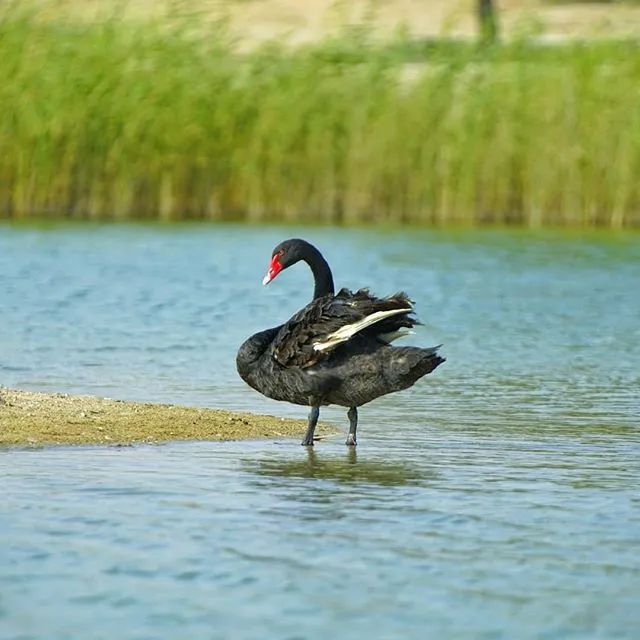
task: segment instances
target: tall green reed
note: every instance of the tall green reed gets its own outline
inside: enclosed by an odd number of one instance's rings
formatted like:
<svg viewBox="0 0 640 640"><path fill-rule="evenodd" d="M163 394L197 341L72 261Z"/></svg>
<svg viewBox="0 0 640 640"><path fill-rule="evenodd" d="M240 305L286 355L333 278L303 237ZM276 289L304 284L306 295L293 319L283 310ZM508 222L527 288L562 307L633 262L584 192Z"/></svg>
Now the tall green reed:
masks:
<svg viewBox="0 0 640 640"><path fill-rule="evenodd" d="M640 215L640 55L636 45L620 42L594 42L542 47L524 43L485 47L443 42L419 48L402 41L378 47L360 32L294 51L272 45L241 56L235 52L225 30L213 24L203 29L196 17L142 22L111 21L83 25L39 20L33 13L12 11L0 18L0 216L99 219L155 218L350 223L470 224L511 223L530 225L638 226Z"/></svg>

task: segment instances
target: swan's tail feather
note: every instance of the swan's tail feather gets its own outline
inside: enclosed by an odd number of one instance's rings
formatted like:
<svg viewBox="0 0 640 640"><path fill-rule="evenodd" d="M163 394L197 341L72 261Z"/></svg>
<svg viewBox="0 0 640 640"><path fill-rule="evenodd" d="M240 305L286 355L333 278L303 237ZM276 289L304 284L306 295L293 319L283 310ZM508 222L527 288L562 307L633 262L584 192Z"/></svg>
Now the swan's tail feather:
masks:
<svg viewBox="0 0 640 640"><path fill-rule="evenodd" d="M447 360L438 354L438 350L442 345L429 348L407 347L393 347L393 355L390 364L389 379L396 379L398 384L397 390L403 389L412 385L419 379L435 370L438 366Z"/></svg>

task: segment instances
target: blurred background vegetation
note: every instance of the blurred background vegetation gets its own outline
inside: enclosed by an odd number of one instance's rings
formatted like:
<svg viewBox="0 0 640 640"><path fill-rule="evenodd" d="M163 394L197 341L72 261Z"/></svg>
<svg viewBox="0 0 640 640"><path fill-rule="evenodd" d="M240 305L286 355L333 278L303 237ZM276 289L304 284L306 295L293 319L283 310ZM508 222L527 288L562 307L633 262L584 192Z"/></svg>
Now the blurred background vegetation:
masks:
<svg viewBox="0 0 640 640"><path fill-rule="evenodd" d="M333 2L322 0L255 0L170 2L132 1L26 0L0 4L0 217L25 220L58 217L85 219L196 219L330 223L497 224L640 227L640 2L591 3L526 0L498 1L392 0Z"/></svg>

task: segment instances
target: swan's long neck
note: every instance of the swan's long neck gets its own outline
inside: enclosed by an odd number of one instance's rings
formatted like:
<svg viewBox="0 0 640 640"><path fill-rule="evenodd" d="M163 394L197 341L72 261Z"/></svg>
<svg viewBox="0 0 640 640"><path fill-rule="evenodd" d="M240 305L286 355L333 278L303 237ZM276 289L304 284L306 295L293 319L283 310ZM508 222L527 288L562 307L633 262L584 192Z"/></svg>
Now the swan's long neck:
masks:
<svg viewBox="0 0 640 640"><path fill-rule="evenodd" d="M314 299L327 295L334 295L334 284L331 270L327 262L319 251L311 245L308 245L308 248L304 255L303 259L310 267L314 277L315 284L313 298Z"/></svg>

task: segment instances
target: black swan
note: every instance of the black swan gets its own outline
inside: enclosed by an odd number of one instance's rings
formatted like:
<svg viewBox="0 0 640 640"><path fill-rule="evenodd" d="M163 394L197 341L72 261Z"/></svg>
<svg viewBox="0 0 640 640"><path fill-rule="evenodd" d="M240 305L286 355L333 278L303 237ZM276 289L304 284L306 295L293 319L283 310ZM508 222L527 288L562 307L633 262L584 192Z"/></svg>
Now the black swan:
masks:
<svg viewBox="0 0 640 640"><path fill-rule="evenodd" d="M244 342L239 349L236 361L238 373L247 384L267 397L311 407L307 430L301 445L312 446L320 406L334 404L348 407L349 430L346 445L356 445L357 408L380 396L410 387L421 377L431 372L446 360L437 354L438 348L389 347L392 340L407 333L418 322L413 315L413 303L403 292L384 298L375 298L365 288L354 292L342 288L335 296L332 273L322 254L312 244L300 239L291 239L283 242L274 249L269 269L263 281L265 286L284 269L302 260L311 268L315 281L313 300L284 324L257 333Z"/></svg>

